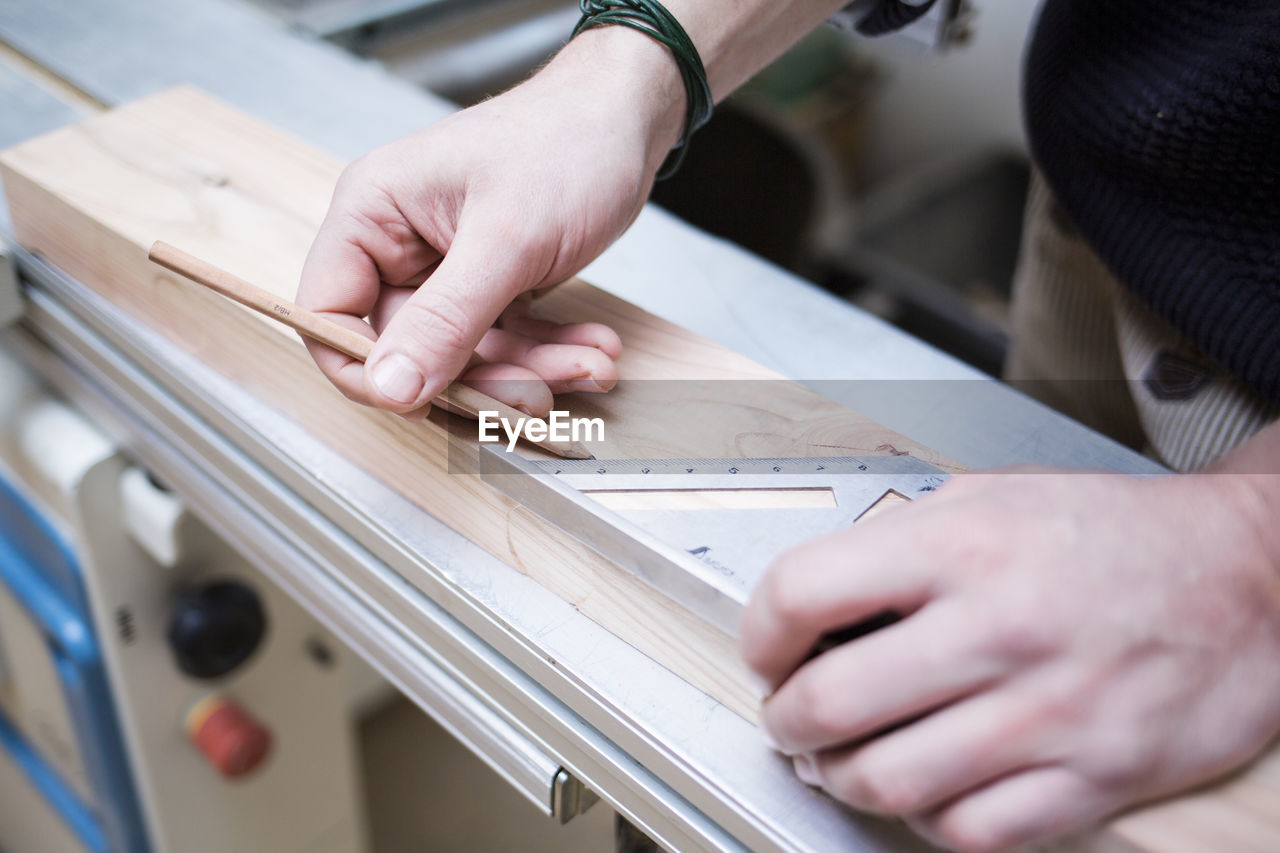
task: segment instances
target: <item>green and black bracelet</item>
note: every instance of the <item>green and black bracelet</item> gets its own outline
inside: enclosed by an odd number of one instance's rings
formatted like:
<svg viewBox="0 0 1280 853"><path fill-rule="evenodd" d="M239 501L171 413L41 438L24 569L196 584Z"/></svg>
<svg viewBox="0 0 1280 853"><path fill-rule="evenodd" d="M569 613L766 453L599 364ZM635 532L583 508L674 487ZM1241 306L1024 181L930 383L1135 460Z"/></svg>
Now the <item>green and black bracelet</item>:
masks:
<svg viewBox="0 0 1280 853"><path fill-rule="evenodd" d="M677 63L687 93L687 105L682 138L664 162L656 177L660 180L672 176L682 163L692 135L710 119L713 109L713 99L703 64L696 48L682 26L666 8L654 0L580 0L581 17L573 32L573 36L593 27L615 24L625 26L646 34L670 49Z"/></svg>

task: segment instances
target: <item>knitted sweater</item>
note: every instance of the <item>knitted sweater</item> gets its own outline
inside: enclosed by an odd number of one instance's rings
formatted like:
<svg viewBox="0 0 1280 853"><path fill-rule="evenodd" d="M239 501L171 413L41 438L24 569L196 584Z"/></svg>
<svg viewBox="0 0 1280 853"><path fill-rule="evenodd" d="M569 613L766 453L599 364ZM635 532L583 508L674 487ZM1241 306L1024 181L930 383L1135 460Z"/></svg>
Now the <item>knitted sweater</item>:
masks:
<svg viewBox="0 0 1280 853"><path fill-rule="evenodd" d="M1280 403L1280 0L1044 0L1026 55L1023 86L1025 123L1034 159L1078 230L1123 284L1211 356L1272 402ZM883 0L857 24L867 34L884 32L925 11L930 4L905 6L900 0Z"/></svg>
<svg viewBox="0 0 1280 853"><path fill-rule="evenodd" d="M1033 155L1060 203L1086 239L1121 282L1192 341L1269 400L1280 403L1280 3L1275 0L1046 0L1040 11L1024 68L1024 114Z"/></svg>

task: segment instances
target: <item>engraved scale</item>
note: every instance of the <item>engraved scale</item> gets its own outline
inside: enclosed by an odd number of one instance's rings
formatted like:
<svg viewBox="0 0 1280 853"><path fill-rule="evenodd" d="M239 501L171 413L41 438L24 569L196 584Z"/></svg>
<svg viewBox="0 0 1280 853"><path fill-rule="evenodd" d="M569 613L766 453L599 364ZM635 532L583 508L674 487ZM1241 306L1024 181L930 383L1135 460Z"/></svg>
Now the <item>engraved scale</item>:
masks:
<svg viewBox="0 0 1280 853"><path fill-rule="evenodd" d="M634 459L530 460L493 446L481 445L479 473L485 481L702 618L734 636L750 592L774 558L792 546L850 526L890 494L913 501L937 489L949 476L941 469L909 455L740 459ZM601 501L605 496L729 492L740 494L759 491L775 494L788 492L825 493L831 498L827 506L726 508L612 507Z"/></svg>

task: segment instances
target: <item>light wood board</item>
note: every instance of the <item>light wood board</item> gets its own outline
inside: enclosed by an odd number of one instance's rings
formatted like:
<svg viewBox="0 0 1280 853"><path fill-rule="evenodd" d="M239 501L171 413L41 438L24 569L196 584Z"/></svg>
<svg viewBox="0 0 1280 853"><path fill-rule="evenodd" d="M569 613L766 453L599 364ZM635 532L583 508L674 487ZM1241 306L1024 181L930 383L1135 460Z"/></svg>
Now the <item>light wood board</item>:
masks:
<svg viewBox="0 0 1280 853"><path fill-rule="evenodd" d="M145 252L154 240L162 239L290 300L306 253L324 213L341 163L190 88L179 87L10 149L0 156L0 171L19 240L309 430L315 436L495 556L535 579L624 640L750 720L759 706L732 640L472 477L450 472L446 453L453 416L438 414L422 425L350 403L328 385L291 332L148 263ZM620 389L606 396L566 395L559 407L607 421L606 443L592 446L597 455L627 457L856 455L907 452L954 471L953 462L752 362L576 279L538 301L540 314L561 321L601 320L617 328L624 342ZM1126 819L1124 835L1143 848L1163 849L1161 838L1140 815ZM1270 818L1271 837L1280 842L1280 823Z"/></svg>
<svg viewBox="0 0 1280 853"><path fill-rule="evenodd" d="M144 254L154 240L162 239L288 299L294 296L301 265L325 210L341 163L192 89L181 87L101 115L5 151L0 168L19 240L305 427L322 440L455 529L575 604L581 611L750 719L757 701L748 689L732 642L472 477L448 472L444 415L418 425L346 401L320 376L294 333L149 263ZM599 320L615 326L624 340L620 390L607 396L567 395L559 400L576 415L605 417L607 441L592 448L604 457L836 455L909 451L931 461L952 466L936 454L731 352L579 281L570 282L539 301L540 314L559 320Z"/></svg>

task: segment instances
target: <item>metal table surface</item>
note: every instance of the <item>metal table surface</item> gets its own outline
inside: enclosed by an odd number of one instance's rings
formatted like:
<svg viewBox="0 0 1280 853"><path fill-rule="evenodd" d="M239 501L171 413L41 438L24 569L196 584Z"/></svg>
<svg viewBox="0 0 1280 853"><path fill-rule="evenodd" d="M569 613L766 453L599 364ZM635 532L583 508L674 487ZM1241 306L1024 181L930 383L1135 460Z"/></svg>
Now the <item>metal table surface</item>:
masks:
<svg viewBox="0 0 1280 853"><path fill-rule="evenodd" d="M2 340L119 436L141 460L178 489L215 528L231 534L266 572L519 788L528 755L549 755L661 842L674 849L910 849L921 845L897 825L852 816L798 782L741 718L582 616L573 607L473 545L310 438L301 429L72 282L46 270L30 293L29 317ZM802 381L970 466L1031 462L1149 472L1156 466L784 272L649 207L626 236L583 274L601 287ZM327 45L302 39L256 9L230 0L175 0L158 16L150 0L0 0L0 41L108 106L182 82L197 85L342 157L352 157L450 112L451 106ZM0 61L0 135L7 144L76 118L77 110Z"/></svg>

